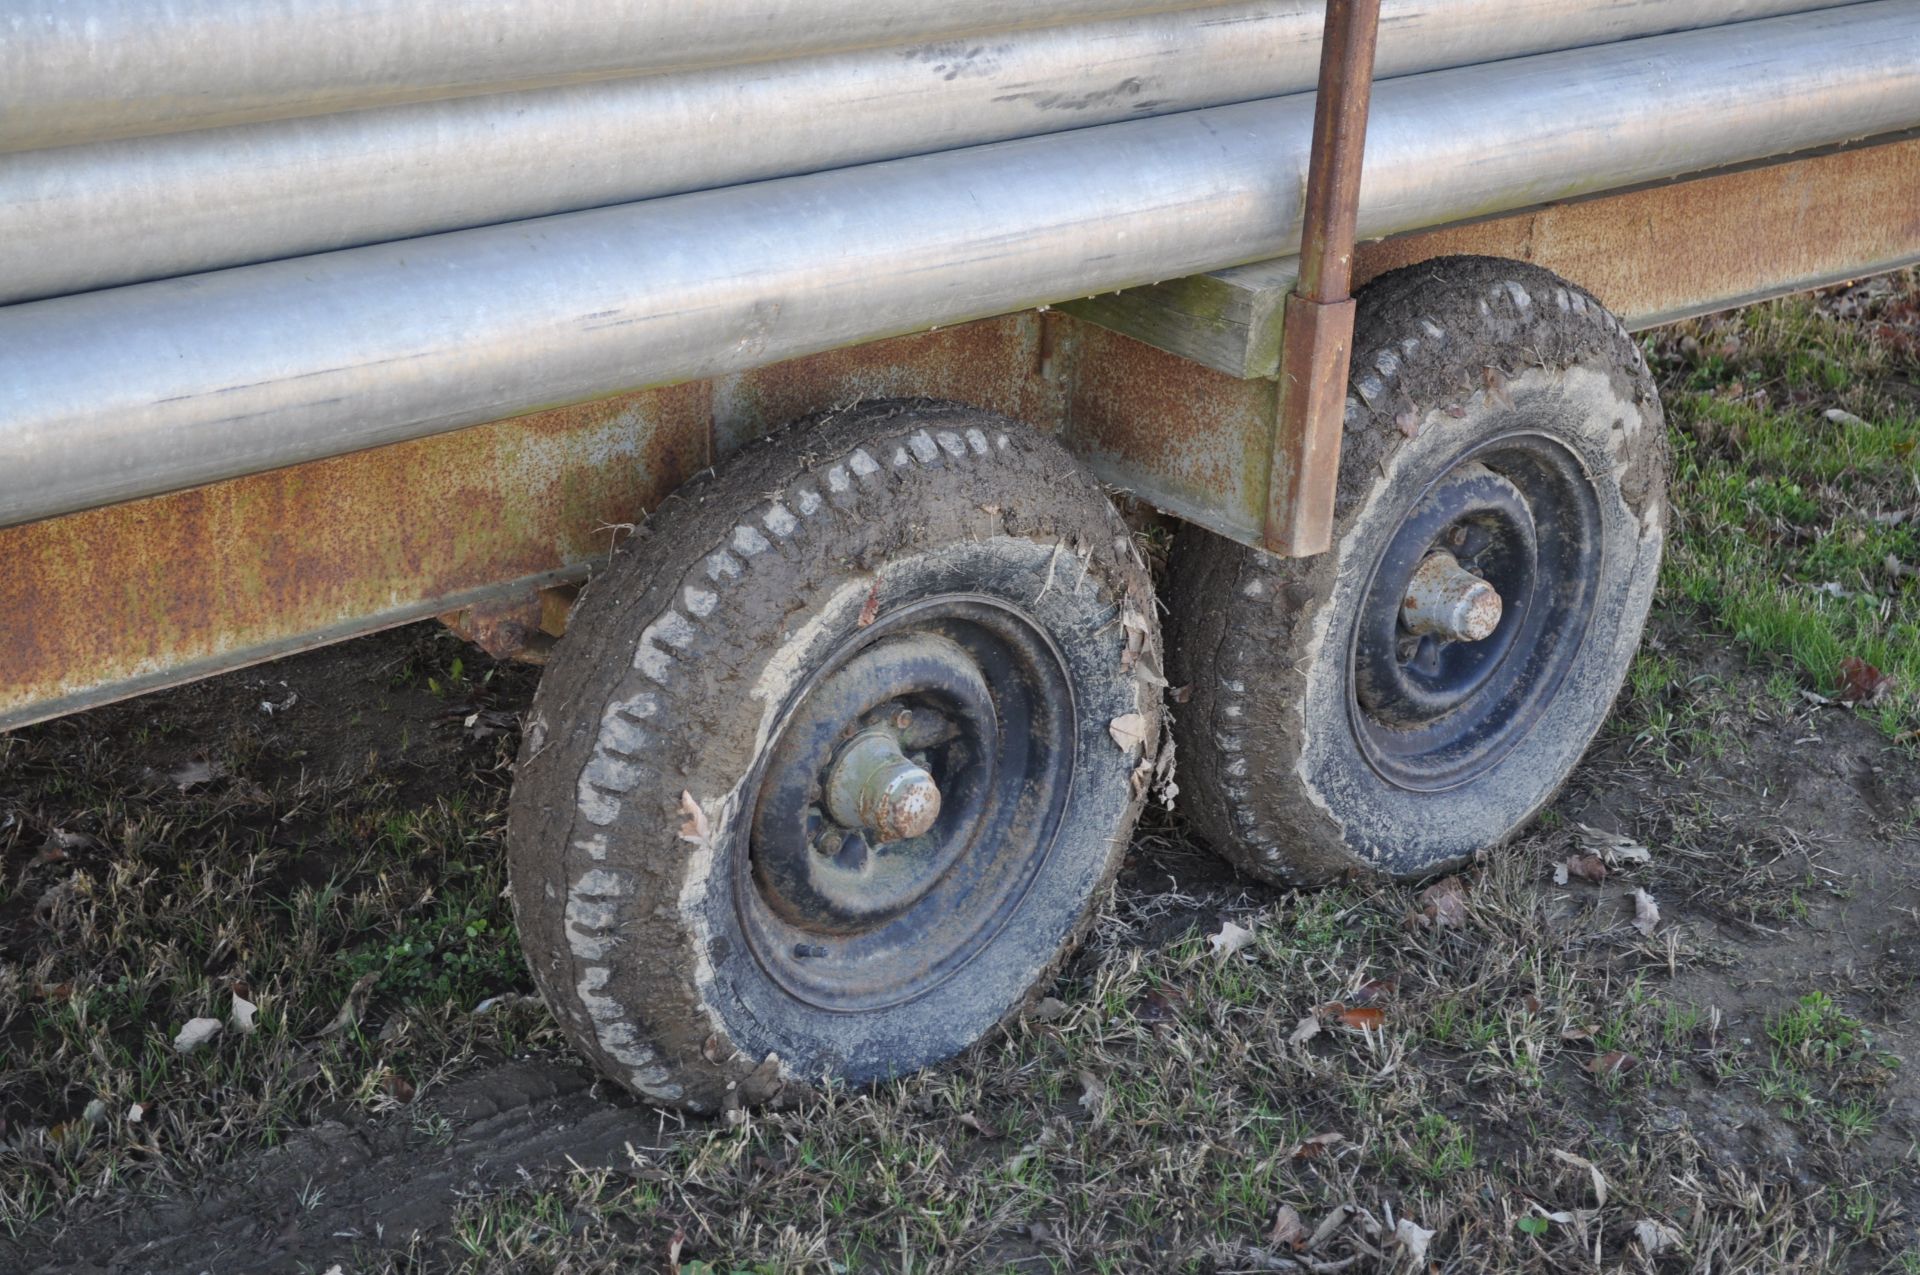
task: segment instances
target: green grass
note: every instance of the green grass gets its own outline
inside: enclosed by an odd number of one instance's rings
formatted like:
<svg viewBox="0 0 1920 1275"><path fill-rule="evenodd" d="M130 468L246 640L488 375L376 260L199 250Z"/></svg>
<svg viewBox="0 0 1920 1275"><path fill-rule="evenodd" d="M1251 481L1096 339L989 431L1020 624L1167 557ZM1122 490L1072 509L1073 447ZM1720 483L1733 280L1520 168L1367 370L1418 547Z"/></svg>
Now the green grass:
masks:
<svg viewBox="0 0 1920 1275"><path fill-rule="evenodd" d="M1801 296L1664 332L1648 342L1660 369L1674 446L1674 526L1663 584L1666 599L1696 608L1753 654L1793 679L1794 686L1833 698L1842 692L1842 661L1854 657L1893 677L1892 691L1868 711L1890 736L1908 735L1920 720L1920 414L1916 414L1912 359L1873 340L1870 325L1836 319L1813 299ZM1678 728L1657 717L1647 728L1663 744Z"/></svg>

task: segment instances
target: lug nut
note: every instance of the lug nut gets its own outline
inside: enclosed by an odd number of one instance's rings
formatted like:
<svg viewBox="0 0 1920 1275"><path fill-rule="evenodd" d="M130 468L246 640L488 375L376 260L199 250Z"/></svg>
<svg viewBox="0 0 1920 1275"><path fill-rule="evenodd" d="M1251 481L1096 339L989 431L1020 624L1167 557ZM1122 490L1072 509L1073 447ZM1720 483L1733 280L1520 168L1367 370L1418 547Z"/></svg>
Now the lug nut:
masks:
<svg viewBox="0 0 1920 1275"><path fill-rule="evenodd" d="M941 795L933 775L903 755L898 740L886 730L865 730L843 746L828 777L826 796L829 814L844 827L864 829L873 841L883 843L917 837L931 830L941 810Z"/></svg>

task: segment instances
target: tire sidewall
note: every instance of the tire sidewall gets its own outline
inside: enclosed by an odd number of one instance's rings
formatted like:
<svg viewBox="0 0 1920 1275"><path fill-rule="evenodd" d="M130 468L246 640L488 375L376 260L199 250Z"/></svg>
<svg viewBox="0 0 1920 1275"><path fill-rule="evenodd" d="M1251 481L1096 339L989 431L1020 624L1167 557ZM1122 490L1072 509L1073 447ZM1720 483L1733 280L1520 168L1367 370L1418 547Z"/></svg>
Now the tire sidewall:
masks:
<svg viewBox="0 0 1920 1275"><path fill-rule="evenodd" d="M1417 416L1417 432L1396 449L1341 512L1331 550L1312 568L1321 604L1307 620L1305 673L1299 703L1301 746L1294 768L1309 800L1347 851L1378 871L1401 876L1441 870L1507 837L1550 799L1610 712L1652 603L1664 538L1664 501L1649 500L1637 512L1625 493L1664 424L1656 406L1615 371L1577 364L1563 369L1530 367L1506 382L1503 402L1489 391L1473 395L1465 408L1431 406ZM1456 789L1412 793L1380 777L1360 750L1348 709L1353 697L1352 637L1376 567L1396 531L1428 485L1481 444L1522 432L1546 436L1567 448L1579 462L1597 499L1600 518L1599 567L1589 627L1544 717L1496 763Z"/></svg>

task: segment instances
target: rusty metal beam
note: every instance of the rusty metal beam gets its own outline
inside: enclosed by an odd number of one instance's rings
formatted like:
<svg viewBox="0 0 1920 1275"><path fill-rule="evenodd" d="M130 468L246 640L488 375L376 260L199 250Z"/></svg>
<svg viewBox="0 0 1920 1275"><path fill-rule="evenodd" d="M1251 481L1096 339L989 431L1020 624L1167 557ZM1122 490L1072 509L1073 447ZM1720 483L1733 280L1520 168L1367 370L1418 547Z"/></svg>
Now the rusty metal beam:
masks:
<svg viewBox="0 0 1920 1275"><path fill-rule="evenodd" d="M1286 305L1282 343L1277 434L1269 473L1269 502L1263 539L1267 549L1294 557L1323 551L1329 544L1354 317L1351 284L1364 149L1379 23L1379 0L1328 0L1310 161L1304 199L1299 280Z"/></svg>

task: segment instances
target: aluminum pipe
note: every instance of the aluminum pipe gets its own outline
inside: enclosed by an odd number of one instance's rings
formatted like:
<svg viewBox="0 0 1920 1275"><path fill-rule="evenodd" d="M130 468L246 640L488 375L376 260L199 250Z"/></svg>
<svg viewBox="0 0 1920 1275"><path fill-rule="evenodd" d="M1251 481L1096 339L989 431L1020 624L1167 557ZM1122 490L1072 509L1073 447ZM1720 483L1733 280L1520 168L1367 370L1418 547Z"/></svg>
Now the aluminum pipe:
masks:
<svg viewBox="0 0 1920 1275"><path fill-rule="evenodd" d="M19 154L0 161L0 304L1094 125L1303 91L1313 87L1320 34L1319 5L1296 0L1261 2L1020 32L980 44L939 43L430 103ZM1531 0L1386 0L1378 73L1384 77L1821 7L1803 0Z"/></svg>
<svg viewBox="0 0 1920 1275"><path fill-rule="evenodd" d="M966 36L1093 18L1195 7L1197 0L726 0L236 0L0 0L0 152L136 136L666 70L743 63L813 53Z"/></svg>
<svg viewBox="0 0 1920 1275"><path fill-rule="evenodd" d="M716 375L838 346L1294 251L1313 99L1299 95L3 308L0 312L0 523L16 522L330 455L633 387ZM1373 237L1920 125L1920 8L1905 0L1877 3L1400 79L1377 86L1359 231Z"/></svg>

